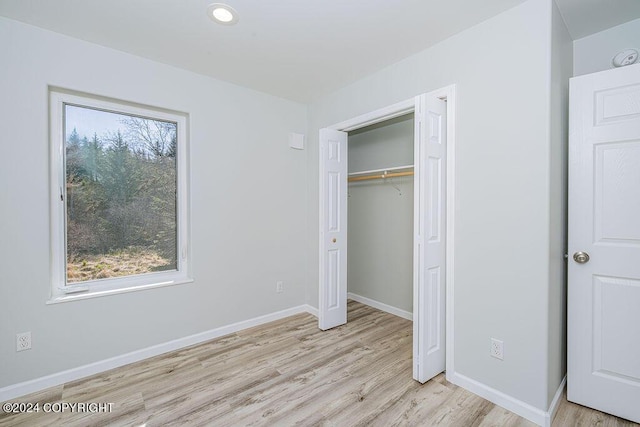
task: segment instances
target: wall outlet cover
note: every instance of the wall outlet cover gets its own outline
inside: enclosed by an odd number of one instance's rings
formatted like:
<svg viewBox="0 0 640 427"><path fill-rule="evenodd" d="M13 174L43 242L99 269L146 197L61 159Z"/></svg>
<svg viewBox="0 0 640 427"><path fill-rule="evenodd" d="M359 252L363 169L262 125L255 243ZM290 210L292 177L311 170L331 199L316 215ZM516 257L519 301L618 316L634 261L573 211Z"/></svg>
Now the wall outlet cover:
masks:
<svg viewBox="0 0 640 427"><path fill-rule="evenodd" d="M31 349L31 333L30 331L28 332L20 333L16 334L16 351L19 351L18 352Z"/></svg>
<svg viewBox="0 0 640 427"><path fill-rule="evenodd" d="M495 339L496 338L491 338L491 342L490 355L495 358L502 360L504 359L504 345L503 341Z"/></svg>

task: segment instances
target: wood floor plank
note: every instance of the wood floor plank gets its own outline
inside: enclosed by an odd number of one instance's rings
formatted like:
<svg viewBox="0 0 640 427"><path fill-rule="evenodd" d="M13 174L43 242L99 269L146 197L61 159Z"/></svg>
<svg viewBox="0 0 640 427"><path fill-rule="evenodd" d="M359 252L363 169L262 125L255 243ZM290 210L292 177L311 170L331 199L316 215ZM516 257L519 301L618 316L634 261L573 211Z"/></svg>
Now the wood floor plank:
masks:
<svg viewBox="0 0 640 427"><path fill-rule="evenodd" d="M353 345L342 349L333 356L322 359L314 359L314 363L261 385L252 390L245 390L230 399L231 410L216 418L216 423L224 426L261 424L256 421L262 421L271 425L269 420L282 411L292 409L312 401L319 393L331 392L332 388L349 377L351 369L356 369L364 363L363 355L370 354L372 350Z"/></svg>
<svg viewBox="0 0 640 427"><path fill-rule="evenodd" d="M326 331L319 331L315 316L300 314L238 332L207 342L155 357L16 399L22 402L112 402L114 406L112 413L64 413L0 414L0 426L148 426L322 426L398 426L531 427L532 423L448 382L442 373L424 385L412 380L412 322L352 301L348 301L348 324ZM570 403L563 396L553 426L597 426L626 427L639 425Z"/></svg>
<svg viewBox="0 0 640 427"><path fill-rule="evenodd" d="M89 413L75 413L67 412L63 413L59 420L60 425L67 427L83 427L88 425L95 426L126 426L141 425L145 424L148 418L148 414L145 409L143 397L141 393L135 393L125 397L115 398L108 398L113 404L113 413L102 412L93 414Z"/></svg>
<svg viewBox="0 0 640 427"><path fill-rule="evenodd" d="M342 395L340 399L334 398L324 402L318 410L303 418L303 412L297 411L287 414L282 420L298 420L301 425L314 425L324 423L333 423L337 425L372 425L368 418L372 415L384 411L389 401L402 394L402 387L408 383L397 373L402 370L411 373L411 360L404 359L386 366L387 369L380 371L373 375L361 375L343 386L341 391ZM367 419L364 423L362 419Z"/></svg>
<svg viewBox="0 0 640 427"><path fill-rule="evenodd" d="M377 386L393 378L401 367L411 367L411 360L399 360L395 355L388 355L381 357L374 353L368 353L359 360L359 364L354 364L356 369L344 369L339 379L332 381L323 380L306 386L304 398L298 395L286 405L273 409L268 418L273 425L315 425L322 419L329 420L342 425L347 421L352 423L358 419L350 415L343 416L345 410L369 401L370 396ZM375 359L381 369L372 372L369 368Z"/></svg>
<svg viewBox="0 0 640 427"><path fill-rule="evenodd" d="M516 427L534 427L535 424L518 416L515 414L501 407L494 405L490 412L479 422L478 427L497 427L506 425L510 425Z"/></svg>
<svg viewBox="0 0 640 427"><path fill-rule="evenodd" d="M145 400L147 409L151 414L147 426L160 426L183 420L192 416L203 418L202 425L206 424L205 420L216 419L220 414L233 411L228 398L240 390L250 389L281 375L266 364L263 366L257 366L255 370L250 369L242 372L238 372L236 378L226 378L222 381L212 380L205 378L200 382L192 384L188 388L190 392L186 393L181 389L170 389L165 392Z"/></svg>
<svg viewBox="0 0 640 427"><path fill-rule="evenodd" d="M418 425L431 417L434 412L449 398L453 390L436 381L430 381L423 385L416 383L411 383L405 384L401 394L396 399L390 400L381 407L379 411L371 413L360 421L359 425L364 426L368 425L375 426L393 426Z"/></svg>
<svg viewBox="0 0 640 427"><path fill-rule="evenodd" d="M46 417L41 413L37 412L17 414L8 414L0 410L0 426L32 426L37 427L51 425L50 423L59 418L54 414ZM19 398L13 400L12 402L23 403L30 403L42 405L48 403L61 402L64 385L59 385Z"/></svg>
<svg viewBox="0 0 640 427"><path fill-rule="evenodd" d="M561 426L565 425L609 427L636 427L640 425L636 423L609 415L596 410L573 403L566 400L566 389L563 394L563 398L554 418L553 425Z"/></svg>

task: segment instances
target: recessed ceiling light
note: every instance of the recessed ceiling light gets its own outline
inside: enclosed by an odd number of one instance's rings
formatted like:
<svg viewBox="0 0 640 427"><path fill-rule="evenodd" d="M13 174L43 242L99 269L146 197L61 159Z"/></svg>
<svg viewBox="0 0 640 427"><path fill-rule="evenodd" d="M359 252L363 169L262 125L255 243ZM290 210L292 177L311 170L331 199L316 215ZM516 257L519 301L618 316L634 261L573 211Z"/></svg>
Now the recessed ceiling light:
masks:
<svg viewBox="0 0 640 427"><path fill-rule="evenodd" d="M232 25L238 23L238 14L235 9L228 5L220 3L213 3L208 6L207 12L210 18L215 22L225 25Z"/></svg>

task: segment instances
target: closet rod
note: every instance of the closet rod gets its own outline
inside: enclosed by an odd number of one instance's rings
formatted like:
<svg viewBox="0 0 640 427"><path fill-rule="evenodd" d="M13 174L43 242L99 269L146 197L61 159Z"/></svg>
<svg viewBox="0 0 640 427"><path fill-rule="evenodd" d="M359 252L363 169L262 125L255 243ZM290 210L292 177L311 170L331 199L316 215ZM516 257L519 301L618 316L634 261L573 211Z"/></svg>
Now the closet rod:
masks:
<svg viewBox="0 0 640 427"><path fill-rule="evenodd" d="M379 172L387 172L401 170L409 169L413 169L415 165L404 165L406 166L401 166L385 168L368 170L364 171L354 172L348 174L349 176L368 175L373 174Z"/></svg>
<svg viewBox="0 0 640 427"><path fill-rule="evenodd" d="M397 177L414 175L414 171L410 171L406 172L386 173L378 175L359 176L355 177L349 177L347 182L361 181L366 180L379 179L383 179Z"/></svg>

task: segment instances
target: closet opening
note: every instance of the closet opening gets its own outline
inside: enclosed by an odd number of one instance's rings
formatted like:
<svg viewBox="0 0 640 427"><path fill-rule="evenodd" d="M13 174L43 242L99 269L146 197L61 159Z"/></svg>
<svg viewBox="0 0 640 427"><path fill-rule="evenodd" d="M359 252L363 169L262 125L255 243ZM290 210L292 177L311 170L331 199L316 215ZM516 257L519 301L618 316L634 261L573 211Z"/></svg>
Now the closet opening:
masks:
<svg viewBox="0 0 640 427"><path fill-rule="evenodd" d="M319 130L319 282L318 325L322 331L347 323L347 297L398 315L411 316L413 323L413 378L423 383L446 370L448 379L455 374L453 367L453 302L454 226L455 85L446 87L354 118ZM399 128L413 126L412 143L384 145L385 139L401 138ZM409 290L390 284L410 282ZM410 251L404 243L408 234L411 245Z"/></svg>
<svg viewBox="0 0 640 427"><path fill-rule="evenodd" d="M398 117L348 132L347 149L348 165L347 230L347 298L412 321L413 301L413 243L414 179L414 114L412 112Z"/></svg>

